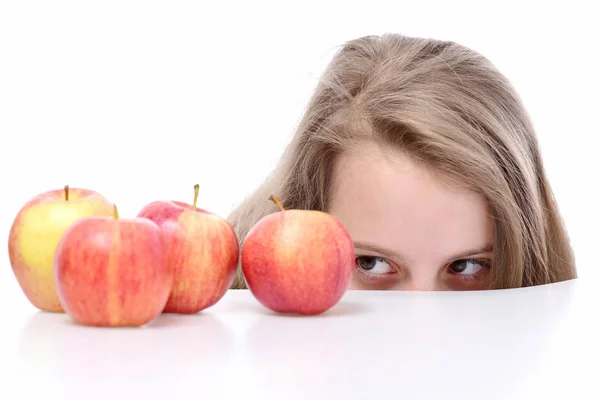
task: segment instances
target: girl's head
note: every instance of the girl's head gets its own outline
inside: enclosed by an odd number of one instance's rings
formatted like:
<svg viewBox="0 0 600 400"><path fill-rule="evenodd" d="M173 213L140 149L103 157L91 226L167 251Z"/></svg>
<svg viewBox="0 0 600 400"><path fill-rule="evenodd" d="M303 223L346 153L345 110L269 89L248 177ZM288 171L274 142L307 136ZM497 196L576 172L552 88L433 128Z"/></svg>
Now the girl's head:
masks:
<svg viewBox="0 0 600 400"><path fill-rule="evenodd" d="M304 116L277 169L264 184L229 217L242 242L251 227L263 216L277 210L267 197L272 193L279 196L286 208L323 210L339 218L348 229L356 245L357 261L353 288L392 288L414 290L459 290L522 287L575 278L574 257L546 175L533 127L517 94L507 79L482 55L455 43L388 34L381 37L370 36L348 42L335 56L321 78ZM241 273L233 287L244 287Z"/></svg>

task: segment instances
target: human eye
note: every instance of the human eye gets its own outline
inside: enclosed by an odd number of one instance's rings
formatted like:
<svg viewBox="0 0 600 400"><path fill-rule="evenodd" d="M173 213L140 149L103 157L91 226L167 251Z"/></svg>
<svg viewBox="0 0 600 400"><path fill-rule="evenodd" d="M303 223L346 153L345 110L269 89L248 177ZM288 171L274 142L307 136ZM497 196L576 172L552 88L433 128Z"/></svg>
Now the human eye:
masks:
<svg viewBox="0 0 600 400"><path fill-rule="evenodd" d="M489 261L485 260L471 259L464 259L455 261L449 265L448 269L450 274L457 275L463 279L475 279L485 272L489 269Z"/></svg>
<svg viewBox="0 0 600 400"><path fill-rule="evenodd" d="M356 269L360 276L369 279L384 279L389 278L389 275L394 274L396 271L392 264L382 257L372 256L357 256L355 263Z"/></svg>

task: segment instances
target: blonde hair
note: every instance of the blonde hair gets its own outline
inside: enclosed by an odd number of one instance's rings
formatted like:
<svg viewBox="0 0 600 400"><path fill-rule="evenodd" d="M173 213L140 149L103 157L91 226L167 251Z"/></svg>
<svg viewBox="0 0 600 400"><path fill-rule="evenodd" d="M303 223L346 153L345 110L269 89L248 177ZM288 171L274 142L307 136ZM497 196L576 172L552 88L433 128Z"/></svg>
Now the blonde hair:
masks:
<svg viewBox="0 0 600 400"><path fill-rule="evenodd" d="M334 163L340 153L363 140L371 140L399 149L444 175L468 186L487 198L495 223L493 279L493 288L513 288L558 282L576 277L574 255L544 168L534 129L519 97L509 82L486 58L474 51L452 42L388 34L381 36L369 36L350 41L339 50L323 74L295 134L272 175L228 217L241 243L252 226L264 216L278 209L268 199L270 194L278 195L285 207L291 209L311 209L327 211ZM239 269L232 288L244 288L246 284Z"/></svg>

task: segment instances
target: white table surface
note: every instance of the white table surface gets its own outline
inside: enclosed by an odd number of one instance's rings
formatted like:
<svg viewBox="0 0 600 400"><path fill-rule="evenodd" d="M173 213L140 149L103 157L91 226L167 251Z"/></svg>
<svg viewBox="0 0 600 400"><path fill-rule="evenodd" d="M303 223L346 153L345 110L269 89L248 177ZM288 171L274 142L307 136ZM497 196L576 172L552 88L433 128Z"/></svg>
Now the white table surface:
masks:
<svg viewBox="0 0 600 400"><path fill-rule="evenodd" d="M558 284L515 290L480 292L432 292L350 291L329 313L316 317L291 317L274 315L265 309L246 291L231 291L216 305L202 313L190 316L164 315L145 327L136 329L104 329L75 326L65 314L47 314L30 307L22 312L9 314L2 323L3 338L0 342L1 381L0 399L222 399L226 398L295 399L542 399L550 398L600 399L599 337L600 295L593 285L577 280Z"/></svg>

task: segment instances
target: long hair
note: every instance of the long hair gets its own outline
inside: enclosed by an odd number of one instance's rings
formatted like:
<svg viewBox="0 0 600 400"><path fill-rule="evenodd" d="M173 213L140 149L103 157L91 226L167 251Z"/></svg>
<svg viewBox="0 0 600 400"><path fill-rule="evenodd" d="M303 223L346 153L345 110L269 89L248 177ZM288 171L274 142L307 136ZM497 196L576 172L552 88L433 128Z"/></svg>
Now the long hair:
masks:
<svg viewBox="0 0 600 400"><path fill-rule="evenodd" d="M457 43L392 34L369 36L347 42L335 55L322 76L293 138L284 153L277 167L264 183L239 206L228 218L237 233L241 246L249 230L264 216L277 210L267 197L275 193L287 209L328 210L333 166L338 154L364 140L376 141L402 150L414 159L482 194L488 200L494 223L494 263L491 276L493 288L513 288L558 282L576 277L575 262L568 236L545 171L534 129L520 98L507 79L482 55ZM245 283L240 269L231 288L245 288Z"/></svg>

